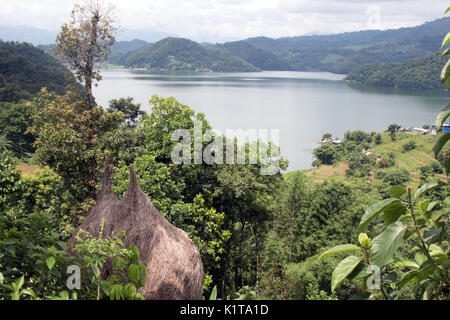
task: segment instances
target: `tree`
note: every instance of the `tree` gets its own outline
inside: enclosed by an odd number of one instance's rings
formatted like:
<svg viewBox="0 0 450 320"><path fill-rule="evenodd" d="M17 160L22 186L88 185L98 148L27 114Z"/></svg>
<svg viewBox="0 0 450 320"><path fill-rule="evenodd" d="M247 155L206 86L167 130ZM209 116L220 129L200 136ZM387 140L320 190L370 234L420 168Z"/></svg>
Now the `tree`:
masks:
<svg viewBox="0 0 450 320"><path fill-rule="evenodd" d="M71 21L62 25L60 34L56 37L56 43L55 54L59 55L65 58L76 71L76 75L79 81L84 81L86 106L89 110L93 106L92 91L92 86L94 81L101 81L101 76L99 71L94 70L95 64L107 58L111 47L115 42L114 32L118 30L113 24L114 22L110 15L112 7L107 7L99 0L89 0L82 6L78 4L74 6L71 16Z"/></svg>
<svg viewBox="0 0 450 320"><path fill-rule="evenodd" d="M393 124L389 125L389 126L387 130L390 134L392 141L395 141L396 139L396 134L401 127L400 125L396 124Z"/></svg>
<svg viewBox="0 0 450 320"><path fill-rule="evenodd" d="M70 91L64 96L56 96L42 90L37 99L39 106L33 117L33 126L29 129L37 138L33 145L36 149L35 155L40 164L49 166L64 179L66 187L72 191L74 196L77 195L79 200L83 200L87 197L95 198L97 181L101 174L101 168L103 161L103 154L105 150L104 139L105 132L112 133L122 122L122 116L117 113L105 113L102 108L96 106L90 109L86 109L82 97L75 93Z"/></svg>
<svg viewBox="0 0 450 320"><path fill-rule="evenodd" d="M333 164L336 160L337 156L337 152L335 148L329 144L324 144L319 147L315 149L314 148L313 154L322 164L329 165Z"/></svg>
<svg viewBox="0 0 450 320"><path fill-rule="evenodd" d="M382 137L381 134L377 134L374 136L375 138L374 140L376 145L380 145L382 141Z"/></svg>
<svg viewBox="0 0 450 320"><path fill-rule="evenodd" d="M18 158L34 151L32 144L36 138L26 130L31 126L32 121L33 103L22 101L18 103L6 103L0 104L0 135L5 137L6 140L11 142L9 147Z"/></svg>
<svg viewBox="0 0 450 320"><path fill-rule="evenodd" d="M114 99L109 102L108 112L122 112L125 116L124 120L127 126L132 128L136 127L140 116L144 116L147 112L140 110L141 104L139 103L133 103L134 98L130 97L125 98Z"/></svg>

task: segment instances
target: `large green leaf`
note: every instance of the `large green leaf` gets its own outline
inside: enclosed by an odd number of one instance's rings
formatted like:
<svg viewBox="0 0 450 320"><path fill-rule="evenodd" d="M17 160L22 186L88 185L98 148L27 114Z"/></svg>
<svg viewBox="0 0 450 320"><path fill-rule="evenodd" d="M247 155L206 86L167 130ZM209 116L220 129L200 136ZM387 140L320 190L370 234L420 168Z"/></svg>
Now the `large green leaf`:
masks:
<svg viewBox="0 0 450 320"><path fill-rule="evenodd" d="M355 245L351 244L342 244L344 245L339 245L332 248L322 253L318 259L319 261L323 259L328 256L343 252L350 251L355 251L362 252L361 248Z"/></svg>
<svg viewBox="0 0 450 320"><path fill-rule="evenodd" d="M389 225L376 237L372 240L371 255L371 260L372 264L376 265L381 268L389 263L392 259L395 253L400 246L403 242L403 238L407 228L407 225L399 221L397 221Z"/></svg>
<svg viewBox="0 0 450 320"><path fill-rule="evenodd" d="M414 197L414 201L418 199L419 197L428 192L443 186L446 186L447 184L440 181L432 181L434 182L430 182L426 183L423 185L415 192Z"/></svg>
<svg viewBox="0 0 450 320"><path fill-rule="evenodd" d="M384 210L384 214L382 216L383 220L384 220L386 225L388 225L398 220L401 216L405 214L406 210L406 208L403 204L399 202L400 203L395 203L390 206Z"/></svg>
<svg viewBox="0 0 450 320"><path fill-rule="evenodd" d="M401 288L411 281L415 279L417 283L418 282L422 280L431 274L432 274L434 269L432 267L429 263L425 263L419 268L421 269L413 270L411 271L406 273L401 280L397 284L399 288Z"/></svg>
<svg viewBox="0 0 450 320"><path fill-rule="evenodd" d="M24 282L24 275L22 275L15 283L15 289L18 290L23 286Z"/></svg>
<svg viewBox="0 0 450 320"><path fill-rule="evenodd" d="M398 186L393 186L389 191L391 198L396 198L398 199L407 192L406 188L400 185L396 185Z"/></svg>
<svg viewBox="0 0 450 320"><path fill-rule="evenodd" d="M447 80L450 78L450 60L448 60L446 64L444 66L441 72L441 81L442 83L446 82L446 80L448 85L448 81Z"/></svg>
<svg viewBox="0 0 450 320"><path fill-rule="evenodd" d="M445 164L445 171L448 176L450 173L450 159L448 159Z"/></svg>
<svg viewBox="0 0 450 320"><path fill-rule="evenodd" d="M211 292L209 299L210 300L217 300L217 286L214 286L214 287Z"/></svg>
<svg viewBox="0 0 450 320"><path fill-rule="evenodd" d="M448 32L444 38L442 42L442 44L441 48L445 46L450 40L450 32Z"/></svg>
<svg viewBox="0 0 450 320"><path fill-rule="evenodd" d="M348 256L339 263L334 270L332 274L331 287L332 291L334 292L336 288L342 284L342 283L347 277L359 264L363 258L363 257Z"/></svg>
<svg viewBox="0 0 450 320"><path fill-rule="evenodd" d="M419 264L413 261L409 260L404 260L395 263L394 267L403 268L412 268L419 269Z"/></svg>
<svg viewBox="0 0 450 320"><path fill-rule="evenodd" d="M56 262L54 257L48 257L45 261L47 266L49 270L53 270L52 269L55 263Z"/></svg>
<svg viewBox="0 0 450 320"><path fill-rule="evenodd" d="M450 7L448 7L445 12L444 15L448 13L450 11Z"/></svg>
<svg viewBox="0 0 450 320"><path fill-rule="evenodd" d="M390 206L396 203L400 203L399 199L392 198L388 198L380 201L375 204L366 210L366 211L361 220L360 224L358 228L358 233L362 232L381 212Z"/></svg>
<svg viewBox="0 0 450 320"><path fill-rule="evenodd" d="M448 48L445 50L444 51L441 56L442 57L444 57L448 55L449 53L450 55L450 48Z"/></svg>
<svg viewBox="0 0 450 320"><path fill-rule="evenodd" d="M435 125L437 130L439 130L445 122L446 120L450 115L450 104L448 105L442 110L441 110L436 119Z"/></svg>
<svg viewBox="0 0 450 320"><path fill-rule="evenodd" d="M447 132L439 138L434 147L433 150L435 154L436 159L444 146L450 139L450 132Z"/></svg>

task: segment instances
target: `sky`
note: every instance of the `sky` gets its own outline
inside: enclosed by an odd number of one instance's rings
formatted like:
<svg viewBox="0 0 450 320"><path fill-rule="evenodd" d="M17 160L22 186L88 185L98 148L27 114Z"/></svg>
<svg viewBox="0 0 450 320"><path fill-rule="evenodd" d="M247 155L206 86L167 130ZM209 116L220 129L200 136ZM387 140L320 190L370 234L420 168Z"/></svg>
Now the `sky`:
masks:
<svg viewBox="0 0 450 320"><path fill-rule="evenodd" d="M326 34L373 29L387 29L414 26L443 17L448 2L441 0L289 0L116 0L106 1L116 6L113 12L115 20L122 30L131 30L135 29L164 32L198 41L221 42L243 39L258 36L267 36L273 38L313 34ZM28 26L57 31L61 25L68 20L73 5L84 1L62 0L0 0L0 26Z"/></svg>

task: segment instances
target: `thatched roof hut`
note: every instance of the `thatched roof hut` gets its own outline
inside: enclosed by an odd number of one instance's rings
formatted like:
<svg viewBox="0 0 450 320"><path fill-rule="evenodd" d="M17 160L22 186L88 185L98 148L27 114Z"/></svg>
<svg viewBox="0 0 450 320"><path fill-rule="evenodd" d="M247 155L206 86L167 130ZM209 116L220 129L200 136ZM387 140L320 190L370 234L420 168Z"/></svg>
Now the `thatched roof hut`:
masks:
<svg viewBox="0 0 450 320"><path fill-rule="evenodd" d="M103 235L107 236L124 230L127 236L126 245L134 244L140 249L140 263L146 265L148 273L144 288L140 290L146 299L157 300L202 300L202 289L204 274L202 263L198 249L184 231L173 226L154 206L150 200L141 189L134 170L130 165L130 181L128 190L121 201L111 191L109 162L106 158L105 171L102 189L97 198L97 202L81 226L76 229L69 243L74 244L76 235L81 228L94 235L98 235L101 227L102 218L105 220ZM102 277L107 277L111 269L107 268L102 273Z"/></svg>

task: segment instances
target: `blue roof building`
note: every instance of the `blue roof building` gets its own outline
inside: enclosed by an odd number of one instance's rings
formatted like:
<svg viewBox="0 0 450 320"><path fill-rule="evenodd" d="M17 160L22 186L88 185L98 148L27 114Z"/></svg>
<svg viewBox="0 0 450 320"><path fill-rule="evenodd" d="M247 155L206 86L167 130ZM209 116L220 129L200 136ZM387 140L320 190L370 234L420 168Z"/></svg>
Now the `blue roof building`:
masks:
<svg viewBox="0 0 450 320"><path fill-rule="evenodd" d="M445 133L450 132L450 124L443 124L442 131Z"/></svg>

